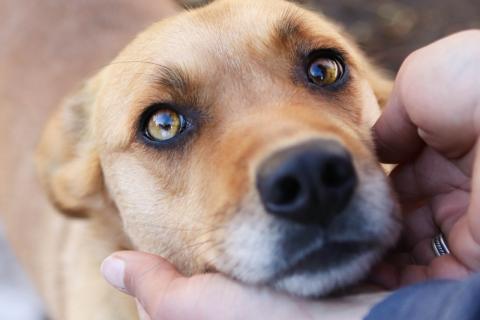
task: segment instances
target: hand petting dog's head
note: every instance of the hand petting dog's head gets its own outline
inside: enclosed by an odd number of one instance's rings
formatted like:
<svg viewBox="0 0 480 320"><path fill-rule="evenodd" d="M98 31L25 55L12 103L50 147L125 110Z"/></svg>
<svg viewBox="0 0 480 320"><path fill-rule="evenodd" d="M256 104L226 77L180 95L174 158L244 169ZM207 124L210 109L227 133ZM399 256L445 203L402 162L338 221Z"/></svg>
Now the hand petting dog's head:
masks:
<svg viewBox="0 0 480 320"><path fill-rule="evenodd" d="M103 207L117 208L126 233L135 248L163 255L188 274L217 270L247 283L268 285L299 295L321 295L362 278L382 253L396 241L399 231L397 208L385 175L375 157L369 129L380 112L378 104L386 99L390 86L344 34L324 17L280 0L220 0L202 8L183 13L154 25L135 39L116 59L85 85L75 97L67 101L51 124L44 142L40 148L39 168L52 199L64 212L93 217L102 214Z"/></svg>

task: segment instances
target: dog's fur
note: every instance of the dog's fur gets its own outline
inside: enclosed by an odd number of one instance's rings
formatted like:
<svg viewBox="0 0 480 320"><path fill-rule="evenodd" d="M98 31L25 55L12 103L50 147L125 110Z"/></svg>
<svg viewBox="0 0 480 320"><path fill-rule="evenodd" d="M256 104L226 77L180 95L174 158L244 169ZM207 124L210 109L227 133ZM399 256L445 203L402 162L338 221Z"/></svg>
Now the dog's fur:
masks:
<svg viewBox="0 0 480 320"><path fill-rule="evenodd" d="M96 272L101 260L108 252L123 248L132 248L164 255L186 274L216 270L247 283L264 284L295 294L308 296L322 294L359 280L384 251L395 242L399 229L396 206L385 176L374 155L370 131L390 90L390 84L340 29L324 17L279 0L220 0L207 6L159 22L140 35L109 64L64 102L49 122L38 149L37 166L41 181L52 202L61 213L81 219L57 224L55 234L45 234L45 241L64 241L63 245L44 262L59 271L44 277L44 289L58 319L132 319L132 305L107 288ZM343 216L326 231L310 226L299 226L266 214L255 188L255 174L261 162L274 152L318 138L335 139L351 152L360 184ZM196 115L196 130L176 146L160 150L143 143L138 134L140 116L150 105L163 102L173 103ZM315 91L292 78L292 71L297 69L299 49L329 48L342 52L351 72L346 87L336 91ZM328 240L369 243L368 250L358 252L341 263L336 263L335 257L324 257L327 267L313 273L294 269L295 265L311 248L299 247L295 257L281 251L284 241L295 241L297 234L315 236L314 246L321 247ZM287 267L294 271L282 277L276 276Z"/></svg>

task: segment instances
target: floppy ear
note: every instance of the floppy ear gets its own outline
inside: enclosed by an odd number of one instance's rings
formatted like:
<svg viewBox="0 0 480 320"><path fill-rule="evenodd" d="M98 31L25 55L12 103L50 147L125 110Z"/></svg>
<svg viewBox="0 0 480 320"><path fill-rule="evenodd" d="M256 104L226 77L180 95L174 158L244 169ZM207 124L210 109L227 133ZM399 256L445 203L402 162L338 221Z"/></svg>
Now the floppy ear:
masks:
<svg viewBox="0 0 480 320"><path fill-rule="evenodd" d="M36 164L40 179L52 203L62 212L69 216L82 217L88 216L88 212L98 210L105 205L105 191L98 155L96 151L91 121L98 82L94 79L87 83L75 94L66 99L50 120L41 138L36 155Z"/></svg>

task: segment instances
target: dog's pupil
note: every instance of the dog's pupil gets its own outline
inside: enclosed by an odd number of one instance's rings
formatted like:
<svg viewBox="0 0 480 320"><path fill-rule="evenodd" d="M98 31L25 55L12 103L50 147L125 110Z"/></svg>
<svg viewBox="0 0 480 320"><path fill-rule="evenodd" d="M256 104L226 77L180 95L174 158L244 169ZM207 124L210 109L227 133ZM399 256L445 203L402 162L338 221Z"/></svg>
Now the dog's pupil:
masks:
<svg viewBox="0 0 480 320"><path fill-rule="evenodd" d="M161 128L164 130L169 131L172 127L172 125L174 121L171 115L164 113L159 115L158 115L155 120L156 124Z"/></svg>
<svg viewBox="0 0 480 320"><path fill-rule="evenodd" d="M161 124L162 129L169 131L171 129L172 125L168 123L163 123L165 124Z"/></svg>
<svg viewBox="0 0 480 320"><path fill-rule="evenodd" d="M311 75L315 80L320 81L324 81L325 77L325 67L322 65L318 63L314 63L311 65L310 72Z"/></svg>

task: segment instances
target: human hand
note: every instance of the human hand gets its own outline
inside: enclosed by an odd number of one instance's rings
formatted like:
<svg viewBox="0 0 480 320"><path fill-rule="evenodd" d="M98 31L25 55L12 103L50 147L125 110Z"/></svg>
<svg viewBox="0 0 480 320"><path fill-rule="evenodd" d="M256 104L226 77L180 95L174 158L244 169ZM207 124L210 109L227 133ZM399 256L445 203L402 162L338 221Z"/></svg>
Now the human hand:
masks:
<svg viewBox="0 0 480 320"><path fill-rule="evenodd" d="M371 307L383 298L383 294L366 294L319 301L307 300L290 296L265 288L242 285L219 274L208 274L198 275L188 278L181 275L170 264L160 257L145 253L129 251L115 253L106 259L102 265L102 272L107 281L118 289L136 298L139 312L143 320L174 320L207 319L211 320L240 319L274 319L278 320L305 319L320 319L324 320L343 319L355 320L362 319Z"/></svg>
<svg viewBox="0 0 480 320"><path fill-rule="evenodd" d="M390 288L431 278L463 278L475 271L480 271L480 158L478 144L480 133L480 30L473 30L452 35L415 52L404 62L398 74L394 89L386 108L374 128L379 154L382 161L390 163L401 163L392 172L391 177L404 211L405 224L403 253L394 255L390 261L381 264L372 273L372 278ZM431 247L431 239L441 231L445 235L452 254L436 257Z"/></svg>

